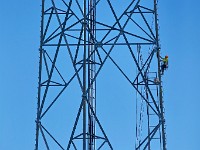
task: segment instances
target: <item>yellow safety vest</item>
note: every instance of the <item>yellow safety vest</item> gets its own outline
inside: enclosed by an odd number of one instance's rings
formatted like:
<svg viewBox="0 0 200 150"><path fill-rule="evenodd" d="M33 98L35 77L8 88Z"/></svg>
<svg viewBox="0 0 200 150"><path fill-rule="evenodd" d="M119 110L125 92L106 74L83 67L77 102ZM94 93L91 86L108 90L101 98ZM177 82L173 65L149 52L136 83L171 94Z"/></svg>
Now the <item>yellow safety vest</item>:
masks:
<svg viewBox="0 0 200 150"><path fill-rule="evenodd" d="M168 64L168 58L164 58L163 61L164 64Z"/></svg>

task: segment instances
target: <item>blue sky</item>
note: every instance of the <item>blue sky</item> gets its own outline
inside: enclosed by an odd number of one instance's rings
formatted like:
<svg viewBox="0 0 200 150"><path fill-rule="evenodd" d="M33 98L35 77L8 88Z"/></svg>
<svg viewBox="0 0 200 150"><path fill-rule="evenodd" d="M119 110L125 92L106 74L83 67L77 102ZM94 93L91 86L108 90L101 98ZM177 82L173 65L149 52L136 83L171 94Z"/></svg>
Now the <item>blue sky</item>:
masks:
<svg viewBox="0 0 200 150"><path fill-rule="evenodd" d="M8 0L1 2L0 16L1 20L0 29L0 41L1 49L0 70L1 68L0 81L1 84L0 89L0 116L1 120L0 129L0 150L21 150L34 149L35 131L35 123L37 95L38 59L39 36L40 26L40 1L28 1L24 0L18 1ZM169 54L169 68L164 77L163 76L165 105L166 111L167 133L167 147L171 150L198 150L200 130L199 128L200 124L199 113L200 97L199 90L200 80L199 76L200 72L199 61L200 53L199 49L200 35L200 10L199 8L200 2L196 0L186 1L176 1L169 0L167 1L159 1L160 34L162 50L163 55ZM116 128L121 126L117 117L114 117L112 123ZM120 111L112 110L111 113L120 115ZM116 144L119 144L119 138L114 137ZM113 81L108 81L116 86L121 86ZM118 95L110 95L110 98L116 99ZM122 145L126 143L126 140L121 140ZM101 119L103 125L107 120ZM130 94L131 90L125 91ZM120 105L115 106L120 109ZM121 107L125 108L125 105Z"/></svg>
<svg viewBox="0 0 200 150"><path fill-rule="evenodd" d="M165 104L166 104L167 113L166 120L167 118L168 144L169 149L179 149L188 150L186 149L197 150L198 148L198 143L199 139L198 136L200 132L199 127L200 123L199 114L199 101L200 97L198 93L200 80L199 77L200 69L198 65L199 64L198 60L200 53L198 44L200 40L200 32L199 28L200 23L199 16L199 10L198 8L199 2L195 1L179 1L175 2L169 1L161 1L160 4L160 17L162 49L169 55L170 63L170 67L164 79Z"/></svg>

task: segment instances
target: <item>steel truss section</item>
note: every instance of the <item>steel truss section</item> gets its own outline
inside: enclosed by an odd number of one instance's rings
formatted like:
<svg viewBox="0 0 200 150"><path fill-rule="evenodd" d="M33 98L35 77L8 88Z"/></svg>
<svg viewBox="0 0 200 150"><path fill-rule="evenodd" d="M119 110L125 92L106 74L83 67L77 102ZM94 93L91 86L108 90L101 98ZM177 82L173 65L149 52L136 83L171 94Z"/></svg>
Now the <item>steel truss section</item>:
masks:
<svg viewBox="0 0 200 150"><path fill-rule="evenodd" d="M55 149L68 150L89 150L114 149L96 113L96 81L99 74L107 61L111 61L114 65L136 91L136 137L135 150L148 149L155 149L166 150L166 142L164 110L162 87L160 68L161 62L158 28L157 0L127 0L122 2L119 0L42 0L41 30L39 54L39 72L38 95L36 125L36 135L35 150ZM115 54L119 55L125 52L129 55L133 68L125 67L121 66L120 61L125 58L116 59ZM69 113L67 107L74 107L74 112L76 112L75 123L66 122L65 119ZM60 131L59 122L62 127L66 127L66 131ZM136 69L136 74L131 71ZM70 126L73 127L70 133ZM120 8L121 5L125 7Z"/></svg>

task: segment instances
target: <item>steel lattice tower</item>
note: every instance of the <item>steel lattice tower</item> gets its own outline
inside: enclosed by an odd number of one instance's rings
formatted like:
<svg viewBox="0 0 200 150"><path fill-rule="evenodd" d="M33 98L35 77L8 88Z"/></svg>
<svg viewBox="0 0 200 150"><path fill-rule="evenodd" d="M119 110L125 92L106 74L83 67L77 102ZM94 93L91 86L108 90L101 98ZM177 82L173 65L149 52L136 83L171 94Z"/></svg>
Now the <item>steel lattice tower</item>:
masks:
<svg viewBox="0 0 200 150"><path fill-rule="evenodd" d="M110 60L136 92L134 100L136 101L136 116L136 135L135 150L149 149L155 149L166 150L166 137L165 128L164 109L162 85L162 76L160 72L161 64L159 37L158 30L158 25L157 0L128 0L124 1L116 0L42 0L41 30L39 54L39 78L36 126L36 135L35 150L55 149L68 150L86 150L115 149L111 143L96 113L96 87L97 78L108 59ZM114 52L119 56L124 52L131 59L121 58L116 60ZM71 123L73 119L67 115L72 112L76 112L75 122ZM125 61L131 60L125 67L119 63ZM71 122L66 122L64 118L69 118ZM58 130L61 128L66 128L66 131ZM68 131L72 134L67 135ZM126 6L121 8L120 5ZM62 127L58 126L59 122Z"/></svg>

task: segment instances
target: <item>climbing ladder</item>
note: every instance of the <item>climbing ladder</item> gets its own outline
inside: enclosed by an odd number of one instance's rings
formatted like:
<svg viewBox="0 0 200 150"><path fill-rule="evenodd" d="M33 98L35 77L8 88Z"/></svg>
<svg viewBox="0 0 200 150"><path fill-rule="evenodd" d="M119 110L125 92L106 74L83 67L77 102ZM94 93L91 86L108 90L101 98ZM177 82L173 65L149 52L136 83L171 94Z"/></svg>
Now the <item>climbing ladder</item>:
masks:
<svg viewBox="0 0 200 150"><path fill-rule="evenodd" d="M95 31L96 25L94 21L96 16L96 10L94 6L95 6L96 1L94 0L90 0L88 4L89 19L90 19L89 23L90 33L88 34L88 38L91 45L89 46L88 47L88 56L89 60L88 65L88 86L89 88L88 97L90 105L95 113L96 113L96 81L97 80L93 81L95 77L96 73L95 53L95 48L96 48L94 40L95 36ZM95 137L96 139L95 132L95 118L90 108L88 108L88 146L88 150L95 150Z"/></svg>

